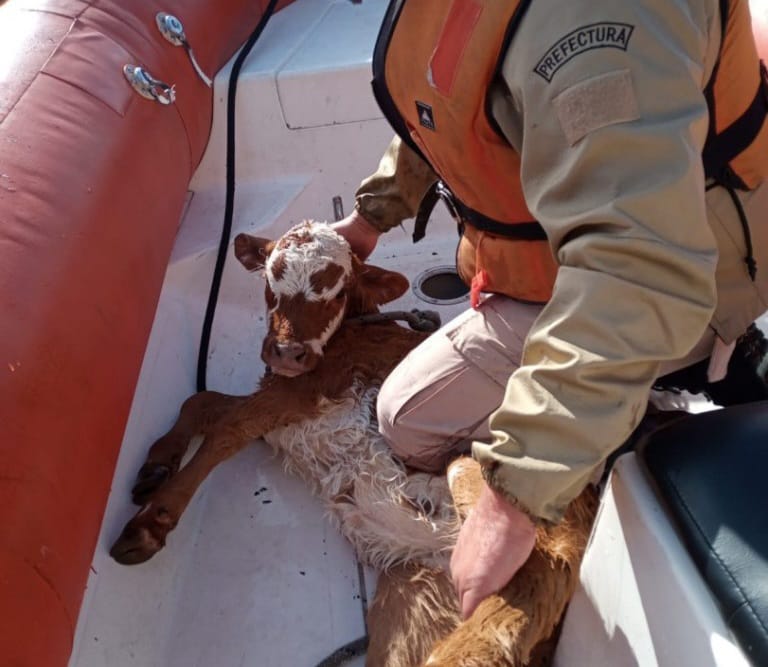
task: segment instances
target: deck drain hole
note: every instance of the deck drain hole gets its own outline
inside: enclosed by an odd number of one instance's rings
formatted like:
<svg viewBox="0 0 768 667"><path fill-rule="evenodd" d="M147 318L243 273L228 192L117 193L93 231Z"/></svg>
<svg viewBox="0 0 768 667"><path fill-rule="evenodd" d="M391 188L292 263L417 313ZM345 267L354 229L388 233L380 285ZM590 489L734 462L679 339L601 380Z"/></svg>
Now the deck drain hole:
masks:
<svg viewBox="0 0 768 667"><path fill-rule="evenodd" d="M447 305L460 303L468 299L469 288L461 279L453 266L438 266L419 274L414 282L413 291L423 301L434 304Z"/></svg>

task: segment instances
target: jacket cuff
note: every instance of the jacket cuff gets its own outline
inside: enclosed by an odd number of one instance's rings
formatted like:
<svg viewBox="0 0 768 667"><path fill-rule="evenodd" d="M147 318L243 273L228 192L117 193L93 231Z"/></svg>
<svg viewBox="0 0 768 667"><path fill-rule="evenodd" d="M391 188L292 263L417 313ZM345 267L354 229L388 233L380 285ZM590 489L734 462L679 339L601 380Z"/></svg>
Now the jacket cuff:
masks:
<svg viewBox="0 0 768 667"><path fill-rule="evenodd" d="M375 229L381 233L385 233L401 224L403 219L396 216L387 215L382 209L387 209L386 205L382 207L381 202L376 201L376 195L366 194L358 194L356 197L355 210Z"/></svg>
<svg viewBox="0 0 768 667"><path fill-rule="evenodd" d="M587 461L562 458L559 462L524 455L515 441L510 439L503 442L487 443L475 441L472 446L473 457L480 463L483 476L488 486L500 494L533 519L539 522L559 523L563 517L569 504L589 483L597 466L603 462L601 458L591 465Z"/></svg>
<svg viewBox="0 0 768 667"><path fill-rule="evenodd" d="M511 505L526 515L532 522L535 526L550 525L555 522L550 521L535 514L526 506L503 485L497 474L498 469L500 465L497 461L480 466L481 473L486 484L494 491L500 495Z"/></svg>

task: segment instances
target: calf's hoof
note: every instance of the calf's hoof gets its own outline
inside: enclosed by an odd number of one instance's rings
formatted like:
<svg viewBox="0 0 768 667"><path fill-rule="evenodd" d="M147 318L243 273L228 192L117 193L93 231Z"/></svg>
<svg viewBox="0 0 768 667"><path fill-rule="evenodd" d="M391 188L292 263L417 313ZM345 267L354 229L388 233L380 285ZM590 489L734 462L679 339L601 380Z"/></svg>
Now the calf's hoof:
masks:
<svg viewBox="0 0 768 667"><path fill-rule="evenodd" d="M133 503L142 507L148 501L150 496L165 482L170 478L174 471L171 466L166 464L147 462L139 470L136 481L131 491Z"/></svg>
<svg viewBox="0 0 768 667"><path fill-rule="evenodd" d="M110 550L111 557L120 564L129 565L139 564L148 560L164 547L167 535L175 524L170 518L169 512L162 508L154 509L150 503L128 522Z"/></svg>

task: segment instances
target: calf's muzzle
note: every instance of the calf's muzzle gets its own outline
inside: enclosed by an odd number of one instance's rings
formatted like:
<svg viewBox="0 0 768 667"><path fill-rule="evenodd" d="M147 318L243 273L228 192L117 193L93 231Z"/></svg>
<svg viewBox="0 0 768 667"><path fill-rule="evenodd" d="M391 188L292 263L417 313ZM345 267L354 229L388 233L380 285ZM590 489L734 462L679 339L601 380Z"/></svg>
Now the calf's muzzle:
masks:
<svg viewBox="0 0 768 667"><path fill-rule="evenodd" d="M262 350L262 359L271 369L276 374L292 377L311 371L317 364L319 358L308 345L295 341L280 341L273 337L268 337L264 342Z"/></svg>

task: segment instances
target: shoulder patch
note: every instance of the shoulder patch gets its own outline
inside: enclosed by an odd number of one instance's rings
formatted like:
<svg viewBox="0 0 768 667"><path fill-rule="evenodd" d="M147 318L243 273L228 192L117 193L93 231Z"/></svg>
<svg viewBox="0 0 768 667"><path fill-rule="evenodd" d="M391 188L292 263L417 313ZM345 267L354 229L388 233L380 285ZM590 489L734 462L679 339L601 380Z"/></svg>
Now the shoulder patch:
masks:
<svg viewBox="0 0 768 667"><path fill-rule="evenodd" d="M534 72L549 82L560 68L574 57L584 52L598 48L618 48L626 51L634 26L629 24L613 22L600 22L579 27L563 37L550 47L534 68Z"/></svg>
<svg viewBox="0 0 768 667"><path fill-rule="evenodd" d="M630 70L619 70L596 76L570 87L554 99L554 104L562 128L568 142L572 146L579 142L585 135L607 126L636 120L641 117Z"/></svg>

